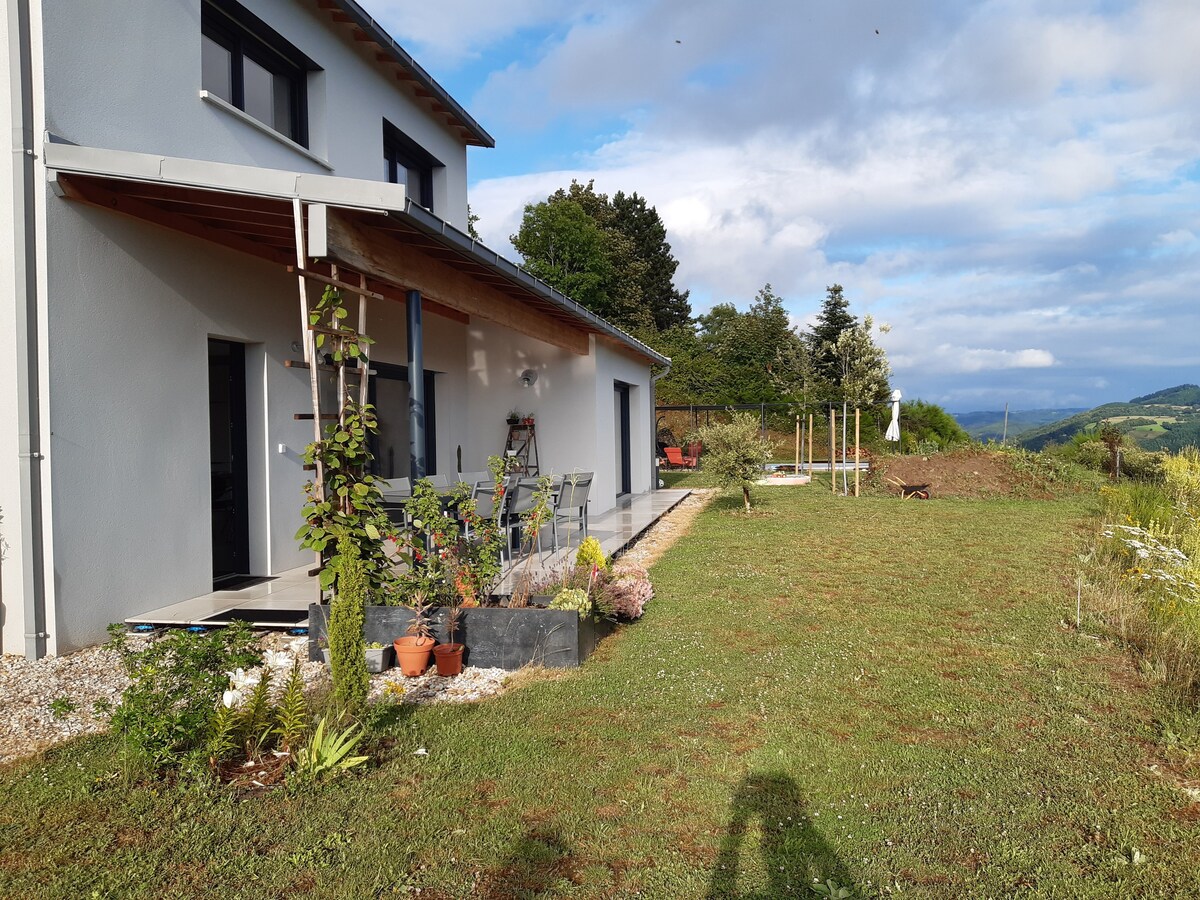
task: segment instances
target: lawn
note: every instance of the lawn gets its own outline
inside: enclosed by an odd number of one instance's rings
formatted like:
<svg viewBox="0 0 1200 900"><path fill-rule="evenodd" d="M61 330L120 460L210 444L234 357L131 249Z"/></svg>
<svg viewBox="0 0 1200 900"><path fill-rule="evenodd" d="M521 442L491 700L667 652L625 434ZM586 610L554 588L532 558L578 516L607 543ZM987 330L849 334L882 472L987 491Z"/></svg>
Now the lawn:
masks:
<svg viewBox="0 0 1200 900"><path fill-rule="evenodd" d="M779 487L758 492L763 508L747 519L722 500L651 570L659 593L642 621L609 639L583 669L556 677L532 678L496 699L472 707L384 708L373 717L376 763L369 772L292 796L284 792L245 800L190 785L140 782L122 772L111 736L84 740L0 774L0 897L357 897L400 896L421 887L420 897L817 897L809 885L830 879L862 896L977 897L1175 897L1200 895L1197 810L1167 776L1160 735L1173 713L1120 649L1062 625L1074 612L1072 557L1087 529L1087 502L838 499L821 490Z"/></svg>

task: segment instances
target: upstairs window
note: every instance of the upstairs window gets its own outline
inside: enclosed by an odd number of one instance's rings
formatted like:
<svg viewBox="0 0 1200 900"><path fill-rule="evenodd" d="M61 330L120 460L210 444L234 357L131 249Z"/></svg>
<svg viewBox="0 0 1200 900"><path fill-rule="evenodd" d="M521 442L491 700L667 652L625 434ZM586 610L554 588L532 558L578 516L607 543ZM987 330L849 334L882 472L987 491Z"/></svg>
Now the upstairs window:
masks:
<svg viewBox="0 0 1200 900"><path fill-rule="evenodd" d="M433 212L433 178L434 170L443 166L434 157L384 119L383 128L383 140L386 181L405 185L407 196L421 206Z"/></svg>
<svg viewBox="0 0 1200 900"><path fill-rule="evenodd" d="M231 0L203 0L201 8L202 56L202 87L298 144L307 147L307 71L318 68L302 53L259 19Z"/></svg>

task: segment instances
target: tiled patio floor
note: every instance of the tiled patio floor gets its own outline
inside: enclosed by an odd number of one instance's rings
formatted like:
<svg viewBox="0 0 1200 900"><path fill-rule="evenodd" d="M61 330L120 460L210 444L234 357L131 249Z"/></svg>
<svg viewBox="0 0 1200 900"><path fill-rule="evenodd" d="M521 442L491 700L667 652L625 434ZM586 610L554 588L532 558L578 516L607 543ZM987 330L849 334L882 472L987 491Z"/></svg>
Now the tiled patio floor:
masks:
<svg viewBox="0 0 1200 900"><path fill-rule="evenodd" d="M126 623L168 625L224 624L234 619L243 619L258 627L304 626L307 622L308 605L318 599L316 579L308 575L309 565L291 570L239 590L217 591L127 618ZM625 498L613 510L589 520L589 535L596 537L607 555L613 555L632 543L638 536L688 495L688 490L660 490ZM565 525L559 527L560 550L552 551L549 528L543 532L543 550L531 564L539 569L564 567L572 560L580 538L577 526L572 526L568 550ZM498 589L503 594L510 589L514 572L524 567L524 558L517 556Z"/></svg>

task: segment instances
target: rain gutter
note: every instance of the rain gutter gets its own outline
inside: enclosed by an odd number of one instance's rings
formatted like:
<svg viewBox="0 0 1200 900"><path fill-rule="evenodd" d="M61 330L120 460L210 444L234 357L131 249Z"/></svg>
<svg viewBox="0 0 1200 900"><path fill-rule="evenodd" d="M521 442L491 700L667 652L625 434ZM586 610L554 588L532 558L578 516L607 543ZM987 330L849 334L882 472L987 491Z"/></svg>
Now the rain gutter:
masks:
<svg viewBox="0 0 1200 900"><path fill-rule="evenodd" d="M12 171L13 207L15 321L16 349L20 511L19 533L23 583L25 656L31 660L41 659L47 651L42 485L40 413L40 377L35 189L36 155L33 131L34 110L30 0L11 0L6 4L10 90Z"/></svg>

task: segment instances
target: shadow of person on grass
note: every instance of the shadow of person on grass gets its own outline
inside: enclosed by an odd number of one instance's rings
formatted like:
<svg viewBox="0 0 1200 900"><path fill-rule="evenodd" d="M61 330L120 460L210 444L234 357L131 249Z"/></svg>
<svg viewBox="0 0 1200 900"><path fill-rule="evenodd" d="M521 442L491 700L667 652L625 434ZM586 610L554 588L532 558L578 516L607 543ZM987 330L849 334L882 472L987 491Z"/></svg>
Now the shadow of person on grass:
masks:
<svg viewBox="0 0 1200 900"><path fill-rule="evenodd" d="M809 890L815 877L823 884L831 878L841 887L853 888L849 873L809 818L797 785L790 777L779 773L752 773L743 779L732 799L729 824L712 874L707 900L717 900L817 896ZM738 893L739 873L746 871L746 880L756 886L747 893ZM758 829L758 847L745 847L747 840ZM764 876L761 880L751 870L760 865Z"/></svg>

